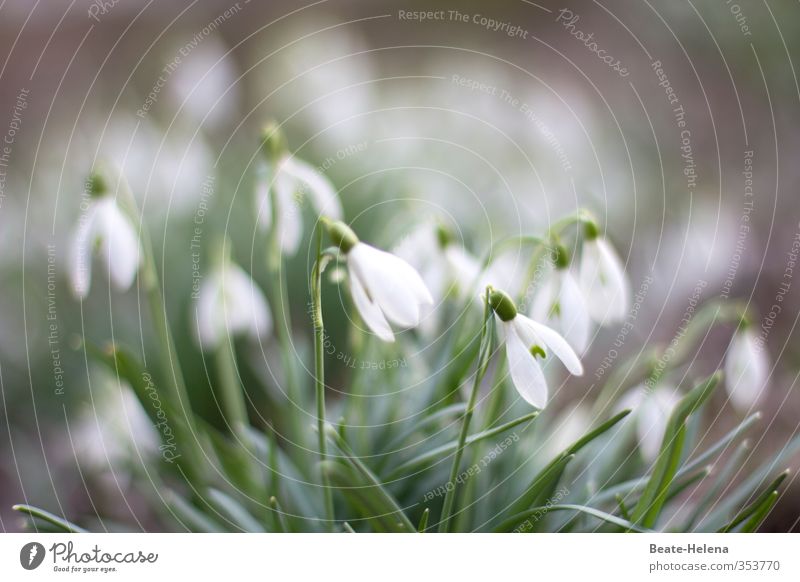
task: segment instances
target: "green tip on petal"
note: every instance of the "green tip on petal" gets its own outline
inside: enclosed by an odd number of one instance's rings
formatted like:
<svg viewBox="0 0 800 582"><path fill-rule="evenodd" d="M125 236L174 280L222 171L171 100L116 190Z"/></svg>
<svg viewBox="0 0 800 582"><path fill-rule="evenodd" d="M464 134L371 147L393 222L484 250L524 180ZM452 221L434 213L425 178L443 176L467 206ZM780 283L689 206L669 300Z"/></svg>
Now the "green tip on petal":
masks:
<svg viewBox="0 0 800 582"><path fill-rule="evenodd" d="M322 223L325 227L332 242L336 246L345 254L346 254L360 241L351 228L341 221L331 221L326 218L321 218Z"/></svg>
<svg viewBox="0 0 800 582"><path fill-rule="evenodd" d="M546 357L546 353L544 349L540 346L539 345L535 345L530 348L530 352L534 358L538 356L545 360Z"/></svg>
<svg viewBox="0 0 800 582"><path fill-rule="evenodd" d="M261 135L261 145L262 151L269 161L275 161L281 158L288 150L287 142L284 134L277 121L271 120L263 127Z"/></svg>
<svg viewBox="0 0 800 582"><path fill-rule="evenodd" d="M492 309L502 321L507 322L513 320L517 314L517 309L513 301L508 294L500 290L494 289L492 288L489 293L489 303Z"/></svg>

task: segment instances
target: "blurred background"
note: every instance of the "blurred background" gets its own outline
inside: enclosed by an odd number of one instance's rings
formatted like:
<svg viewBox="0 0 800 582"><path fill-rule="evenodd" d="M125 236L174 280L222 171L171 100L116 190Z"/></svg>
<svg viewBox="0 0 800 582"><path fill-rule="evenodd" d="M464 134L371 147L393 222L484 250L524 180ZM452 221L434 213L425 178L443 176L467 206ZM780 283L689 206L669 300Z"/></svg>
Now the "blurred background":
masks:
<svg viewBox="0 0 800 582"><path fill-rule="evenodd" d="M17 531L24 522L9 509L13 503L30 502L66 516L94 514L133 530L161 528L129 466L159 446L135 401L122 399L113 377L92 365L81 343L123 342L146 355L153 334L136 288L119 295L101 274L84 303L73 299L67 280L67 244L80 213L84 179L97 160L111 160L128 177L162 263L168 309L196 410L212 423L219 421L201 356L191 338L190 294L198 263L192 258L194 227L203 225L199 268L205 270L214 232L228 234L237 260L265 289L264 237L257 227L255 194L260 129L269 118L283 123L292 151L328 176L339 191L347 217L365 240L390 248L424 219L447 222L470 251L481 256L493 240L521 233L543 232L554 220L581 207L592 209L621 253L636 291L652 278L621 355L650 342L669 342L699 285L701 302L719 297L749 304L774 366L753 453L779 450L798 431L800 348L796 340L800 283L793 280L800 226L800 89L794 64L800 61L800 6L790 2L532 2L376 2L336 0L306 2L120 0L56 2L7 0L0 5L0 357L0 522L4 531ZM287 266L299 355L309 354L306 247ZM267 407L272 398L263 368L278 360L269 345L250 345L253 398ZM732 331L722 329L704 339L698 367L708 372L719 366ZM800 494L794 482L766 528L783 531L796 526ZM619 329L598 334L586 357L587 382L574 389L587 391ZM722 432L737 418L726 406L714 421ZM345 316L342 309L332 315L334 342ZM556 402L565 407L575 395L566 392Z"/></svg>

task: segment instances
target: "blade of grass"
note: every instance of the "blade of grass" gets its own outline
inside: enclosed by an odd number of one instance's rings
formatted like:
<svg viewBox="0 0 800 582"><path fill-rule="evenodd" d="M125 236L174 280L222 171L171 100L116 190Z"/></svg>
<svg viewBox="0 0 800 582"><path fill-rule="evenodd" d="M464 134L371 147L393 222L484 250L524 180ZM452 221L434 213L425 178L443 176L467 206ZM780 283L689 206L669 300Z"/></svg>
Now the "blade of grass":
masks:
<svg viewBox="0 0 800 582"><path fill-rule="evenodd" d="M573 511L592 516L605 522L638 532L646 532L649 530L644 529L629 521L591 507L581 505L569 504L558 504L554 505L548 505L532 508L513 516L502 523L494 530L497 534L512 531L519 525L525 522L529 522L531 517L536 517L537 520L542 516L552 511Z"/></svg>
<svg viewBox="0 0 800 582"><path fill-rule="evenodd" d="M56 527L61 530L68 533L89 533L85 529L78 526L43 509L25 504L18 504L11 507L13 510L27 515L33 518L41 520Z"/></svg>
<svg viewBox="0 0 800 582"><path fill-rule="evenodd" d="M385 506L390 507L393 511L402 527L403 531L411 532L414 531L414 527L396 500L369 468L357 457L335 428L329 424L325 424L325 435L335 444L351 467L374 488L375 494Z"/></svg>
<svg viewBox="0 0 800 582"><path fill-rule="evenodd" d="M401 476L405 473L424 465L430 461L454 451L458 446L458 441L454 440L440 446L425 452L403 463L399 466L391 471L387 480L393 480ZM500 434L523 423L533 420L539 415L539 411L534 411L502 425L498 427L476 433L467 437L465 441L465 447Z"/></svg>
<svg viewBox="0 0 800 582"><path fill-rule="evenodd" d="M681 399L670 416L662 442L661 449L653 471L632 514L633 521L647 528L652 528L656 521L665 501L671 484L677 473L686 434L685 423L689 416L698 410L711 395L717 386L722 374L718 372L700 383Z"/></svg>

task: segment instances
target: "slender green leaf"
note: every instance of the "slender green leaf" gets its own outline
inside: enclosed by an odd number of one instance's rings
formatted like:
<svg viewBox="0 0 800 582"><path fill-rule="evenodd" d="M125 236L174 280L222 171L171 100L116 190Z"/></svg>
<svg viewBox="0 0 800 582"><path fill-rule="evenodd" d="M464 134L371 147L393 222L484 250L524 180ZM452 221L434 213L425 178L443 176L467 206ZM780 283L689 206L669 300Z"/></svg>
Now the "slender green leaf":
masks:
<svg viewBox="0 0 800 582"><path fill-rule="evenodd" d="M13 510L26 514L36 519L41 520L56 527L60 530L69 533L89 533L85 529L78 526L45 510L32 506L24 504L17 504L12 507Z"/></svg>
<svg viewBox="0 0 800 582"><path fill-rule="evenodd" d="M449 442L428 451L402 464L390 473L389 480L393 480L414 469L418 468L435 459L446 455L451 452L456 450L458 443L457 439ZM498 427L476 433L467 437L465 442L465 446L487 439L500 434L523 423L534 419L539 415L539 411L534 411Z"/></svg>
<svg viewBox="0 0 800 582"><path fill-rule="evenodd" d="M402 530L408 532L414 531L414 527L396 500L386 489L380 481L374 474L355 454L332 425L327 424L324 429L327 437L337 446L350 466L365 480L371 485L371 489L375 497L379 499L381 504L392 509L395 514L398 521L402 526Z"/></svg>
<svg viewBox="0 0 800 582"><path fill-rule="evenodd" d="M548 505L532 508L513 516L505 521L493 531L500 533L512 531L516 528L524 526L525 531L529 531L532 527L531 518L539 519L544 515L552 511L574 511L589 515L606 522L627 529L638 532L647 532L648 530L641 528L632 522L628 521L594 508L581 505L569 504L557 504L553 505Z"/></svg>
<svg viewBox="0 0 800 582"><path fill-rule="evenodd" d="M633 521L650 529L655 523L662 508L673 480L677 473L686 434L685 422L691 414L697 411L712 394L719 382L722 375L718 372L699 384L682 398L673 411L668 422L662 442L661 449L653 471L632 514Z"/></svg>

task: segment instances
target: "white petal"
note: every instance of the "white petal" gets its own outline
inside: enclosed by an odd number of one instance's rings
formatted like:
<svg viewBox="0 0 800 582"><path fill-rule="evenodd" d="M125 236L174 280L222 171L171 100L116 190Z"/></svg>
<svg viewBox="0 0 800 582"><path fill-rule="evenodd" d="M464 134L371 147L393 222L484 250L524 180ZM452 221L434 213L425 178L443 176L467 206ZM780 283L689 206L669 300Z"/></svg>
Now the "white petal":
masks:
<svg viewBox="0 0 800 582"><path fill-rule="evenodd" d="M651 393L644 395L637 411L637 433L642 454L649 462L657 458L665 432L672 410L679 400L678 396L673 387L661 386Z"/></svg>
<svg viewBox="0 0 800 582"><path fill-rule="evenodd" d="M568 343L579 353L584 352L588 346L591 329L591 320L583 296L575 279L569 271L563 271L561 275L559 299L560 307L560 329Z"/></svg>
<svg viewBox="0 0 800 582"><path fill-rule="evenodd" d="M196 332L199 345L205 350L212 350L218 345L224 333L224 325L222 318L223 306L221 292L221 286L218 273L213 273L204 280L199 290L195 316Z"/></svg>
<svg viewBox="0 0 800 582"><path fill-rule="evenodd" d="M515 327L511 322L504 325L505 331L506 350L510 374L513 382L520 395L529 403L535 407L542 409L547 405L548 391L545 377L539 363L519 336Z"/></svg>
<svg viewBox="0 0 800 582"><path fill-rule="evenodd" d="M551 350L557 357L573 375L580 376L583 374L583 367L578 356L562 336L553 330L546 326L538 323L523 315L518 314L516 318L512 321L522 337L531 337L539 340L545 345L547 349Z"/></svg>
<svg viewBox="0 0 800 582"><path fill-rule="evenodd" d="M289 157L282 163L282 170L302 184L304 193L308 194L319 215L323 215L335 220L342 220L343 213L340 201L332 184L327 178L310 165L294 157Z"/></svg>
<svg viewBox="0 0 800 582"><path fill-rule="evenodd" d="M394 335L386 319L378 306L370 300L357 274L350 268L350 278L351 292L353 297L354 303L366 325L383 341L394 342Z"/></svg>
<svg viewBox="0 0 800 582"><path fill-rule="evenodd" d="M757 406L761 399L766 386L770 367L769 359L763 345L759 344L755 335L749 329L736 334L731 343L725 362L725 384L732 403L737 410L746 412Z"/></svg>
<svg viewBox="0 0 800 582"><path fill-rule="evenodd" d="M117 289L125 291L132 285L139 267L141 256L138 234L129 220L118 207L112 198L98 202L98 210L96 220L97 235L101 241L101 249L108 273Z"/></svg>
<svg viewBox="0 0 800 582"><path fill-rule="evenodd" d="M94 239L96 204L91 204L72 236L70 244L69 263L69 273L72 289L75 296L80 299L84 299L89 293L91 282L92 254Z"/></svg>
<svg viewBox="0 0 800 582"><path fill-rule="evenodd" d="M255 337L267 335L271 332L272 321L267 301L263 294L249 275L237 265L231 264L225 269L222 281L222 293L224 304L223 311L225 315L228 332L233 335L248 334Z"/></svg>
<svg viewBox="0 0 800 582"><path fill-rule="evenodd" d="M444 254L452 275L453 280L455 281L461 293L467 293L477 281L481 269L480 262L463 248L454 244L451 244L446 247Z"/></svg>
<svg viewBox="0 0 800 582"><path fill-rule="evenodd" d="M558 301L559 289L559 283L556 271L552 269L544 276L543 281L540 287L536 292L530 312L531 318L537 321L544 322L552 326L557 325L557 318L554 317L553 308Z"/></svg>
<svg viewBox="0 0 800 582"><path fill-rule="evenodd" d="M391 254L359 242L349 251L347 259L351 269L359 278L368 296L377 304L388 319L401 326L410 327L416 326L420 319L420 304L433 304L431 295L418 273L406 262Z"/></svg>
<svg viewBox="0 0 800 582"><path fill-rule="evenodd" d="M269 182L264 179L259 179L256 188L255 198L256 212L259 227L265 230L270 229L272 222L272 207L269 194Z"/></svg>
<svg viewBox="0 0 800 582"><path fill-rule="evenodd" d="M295 192L296 184L291 177L279 171L271 185L276 198L275 203L276 208L275 227L280 231L278 235L282 251L288 255L294 255L298 250L303 228L301 210L295 199Z"/></svg>
<svg viewBox="0 0 800 582"><path fill-rule="evenodd" d="M601 324L613 323L623 320L626 316L630 302L630 286L621 261L612 247L605 238L598 238L591 241L587 241L583 246L580 268L580 283L586 302L589 313L594 320Z"/></svg>

